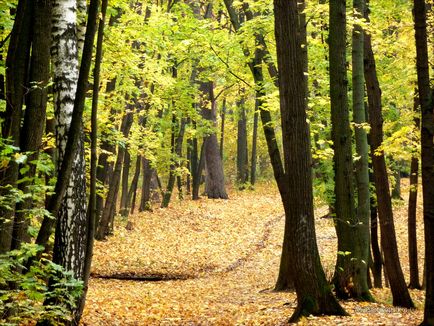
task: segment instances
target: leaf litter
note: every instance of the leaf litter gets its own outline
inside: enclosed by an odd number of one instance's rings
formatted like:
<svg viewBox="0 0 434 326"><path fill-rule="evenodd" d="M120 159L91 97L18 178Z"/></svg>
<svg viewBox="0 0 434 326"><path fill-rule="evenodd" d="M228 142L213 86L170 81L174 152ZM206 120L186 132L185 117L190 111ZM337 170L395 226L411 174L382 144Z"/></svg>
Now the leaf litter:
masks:
<svg viewBox="0 0 434 326"><path fill-rule="evenodd" d="M139 213L130 217L133 227L131 231L125 228L126 221L117 219L114 234L106 241L96 243L92 271L82 325L285 325L296 306L296 297L294 292L272 292L278 273L284 224L283 210L278 192L274 184L256 186L256 191L242 191L230 190L230 200L211 200L204 198L198 201L174 201L169 208ZM349 300L340 302L351 316L347 317L325 316L302 318L299 325L417 325L423 320L424 292L419 290L409 290L418 309L410 310L393 307L390 288L371 289L377 303L362 303ZM316 230L321 260L327 276L331 280L336 257L336 236L332 219L321 218L324 212L323 207L316 210ZM395 223L401 262L407 281L409 278L407 232L407 204L400 204L395 207ZM420 271L423 267L423 227L420 202L417 222ZM145 282L136 280L155 275L165 277L164 281ZM135 280L102 279L116 275Z"/></svg>

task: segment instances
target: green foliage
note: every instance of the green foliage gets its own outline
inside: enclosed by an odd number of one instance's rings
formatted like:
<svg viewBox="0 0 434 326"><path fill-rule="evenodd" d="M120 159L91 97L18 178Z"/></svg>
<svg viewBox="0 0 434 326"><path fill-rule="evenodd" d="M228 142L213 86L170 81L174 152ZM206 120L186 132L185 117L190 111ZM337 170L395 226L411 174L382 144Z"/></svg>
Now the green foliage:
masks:
<svg viewBox="0 0 434 326"><path fill-rule="evenodd" d="M65 270L60 266L46 259L34 262L29 269L24 266L29 259L33 257L44 248L39 246L28 244L23 244L20 250L11 251L6 254L0 256L0 323L3 325L16 325L25 323L27 321L33 321L43 319L49 320L59 324L63 321L71 319L70 311L82 292L82 282L75 279L71 272ZM50 284L46 285L49 278Z"/></svg>

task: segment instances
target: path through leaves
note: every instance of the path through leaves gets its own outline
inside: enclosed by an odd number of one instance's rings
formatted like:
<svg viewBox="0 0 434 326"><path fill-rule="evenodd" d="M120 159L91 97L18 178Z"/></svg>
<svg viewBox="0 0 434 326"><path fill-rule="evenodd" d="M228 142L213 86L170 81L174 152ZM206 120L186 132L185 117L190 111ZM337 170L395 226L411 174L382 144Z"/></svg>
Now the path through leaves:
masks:
<svg viewBox="0 0 434 326"><path fill-rule="evenodd" d="M283 325L292 313L296 303L295 293L276 293L272 291L278 270L284 222L279 195L273 185L266 185L254 192L248 191L242 192L232 191L229 201L202 199L198 201L174 202L169 209L156 209L151 213L141 213L129 218L133 225L132 230L125 230L126 221L118 221L114 234L108 241L96 243L92 274L83 325ZM422 320L423 292L412 290L412 296L418 306L419 310L396 309L390 305L391 295L387 288L372 291L379 303L370 304L342 302L352 317L313 317L302 320L299 324L312 325L415 325ZM336 247L336 239L332 220L321 218L325 210L318 208L316 222L317 234L322 262L327 274L330 278L334 267ZM408 273L408 263L406 239L406 206L398 207L396 218L403 270ZM156 275L169 280L161 281L138 281ZM135 278L135 280L120 280L100 277L120 276L124 278ZM421 236L423 228L419 226L418 231Z"/></svg>

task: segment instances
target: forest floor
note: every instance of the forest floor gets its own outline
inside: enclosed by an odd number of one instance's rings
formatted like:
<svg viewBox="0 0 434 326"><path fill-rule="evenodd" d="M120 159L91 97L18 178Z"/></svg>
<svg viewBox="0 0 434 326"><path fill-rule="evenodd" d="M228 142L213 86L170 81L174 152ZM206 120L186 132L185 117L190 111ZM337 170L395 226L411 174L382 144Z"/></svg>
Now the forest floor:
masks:
<svg viewBox="0 0 434 326"><path fill-rule="evenodd" d="M155 208L153 212L138 213L130 217L132 230L125 229L127 221L117 219L114 234L105 242L96 242L92 273L82 325L284 325L296 306L296 294L289 292L277 293L272 291L278 272L284 223L283 211L279 195L273 184L259 185L255 191L230 191L230 200L174 200L169 209ZM411 290L412 297L417 307L415 310L399 309L392 306L391 291L387 288L371 290L377 303L341 302L351 317L326 316L305 318L298 324L305 325L417 325L423 320L423 291ZM316 212L316 231L322 263L328 278L332 276L336 255L336 237L332 219L320 217L327 212L319 207ZM407 207L405 203L395 205L395 220L402 267L408 281L407 224ZM418 226L420 271L422 271L423 231L420 204L418 210ZM122 278L135 278L135 280L126 280ZM403 193L407 196L405 184Z"/></svg>

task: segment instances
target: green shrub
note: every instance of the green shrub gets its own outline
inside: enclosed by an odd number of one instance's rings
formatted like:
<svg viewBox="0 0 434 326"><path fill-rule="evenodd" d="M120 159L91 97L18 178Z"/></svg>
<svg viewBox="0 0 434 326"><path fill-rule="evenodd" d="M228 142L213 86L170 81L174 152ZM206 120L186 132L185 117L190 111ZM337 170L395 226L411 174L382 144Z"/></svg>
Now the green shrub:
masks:
<svg viewBox="0 0 434 326"><path fill-rule="evenodd" d="M82 292L82 282L75 279L71 272L65 270L60 266L44 258L34 261L29 269L24 266L29 259L34 256L44 248L31 244L23 244L20 250L14 250L0 256L0 325L15 325L43 319L51 321L55 324L61 324L61 321L70 320L72 317L70 312Z"/></svg>

